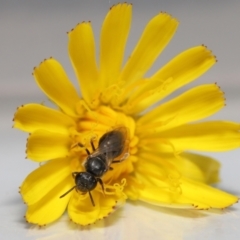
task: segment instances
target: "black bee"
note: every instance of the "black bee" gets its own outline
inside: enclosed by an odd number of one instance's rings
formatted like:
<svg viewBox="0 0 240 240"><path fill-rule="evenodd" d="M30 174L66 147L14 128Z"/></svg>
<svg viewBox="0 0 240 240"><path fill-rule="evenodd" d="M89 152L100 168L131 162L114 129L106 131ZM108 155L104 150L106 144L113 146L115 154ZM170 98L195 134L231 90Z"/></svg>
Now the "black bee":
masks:
<svg viewBox="0 0 240 240"><path fill-rule="evenodd" d="M76 185L59 197L62 198L74 189L81 191L83 195L88 192L93 206L95 206L95 204L91 194L91 191L96 188L98 182L101 186L104 193L104 186L101 178L108 170L112 170L110 165L114 163L118 163L124 160L126 157L128 149L128 128L121 126L110 131L106 133L100 138L97 150L94 145L91 139L92 154L86 147L86 151L88 156L84 165L86 171L82 172L73 172L72 175L74 177ZM83 145L79 143L78 145L83 148ZM121 159L115 159L119 157Z"/></svg>

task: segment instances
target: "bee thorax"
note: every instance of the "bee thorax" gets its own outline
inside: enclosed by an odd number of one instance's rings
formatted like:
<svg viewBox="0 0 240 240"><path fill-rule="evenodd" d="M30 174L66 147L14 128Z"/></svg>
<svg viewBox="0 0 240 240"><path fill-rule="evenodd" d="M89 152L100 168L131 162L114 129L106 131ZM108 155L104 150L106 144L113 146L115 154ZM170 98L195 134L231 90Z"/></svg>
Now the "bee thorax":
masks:
<svg viewBox="0 0 240 240"><path fill-rule="evenodd" d="M100 156L102 155L96 157L92 157L90 158L86 161L85 165L86 171L92 174L96 177L101 177L108 169L108 167L105 159L104 156Z"/></svg>

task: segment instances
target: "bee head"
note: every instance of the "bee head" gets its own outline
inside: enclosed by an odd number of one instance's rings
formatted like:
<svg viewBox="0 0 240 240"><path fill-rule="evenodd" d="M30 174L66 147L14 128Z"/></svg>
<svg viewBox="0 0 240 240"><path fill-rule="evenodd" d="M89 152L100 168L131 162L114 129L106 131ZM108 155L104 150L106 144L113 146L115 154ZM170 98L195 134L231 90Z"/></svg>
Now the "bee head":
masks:
<svg viewBox="0 0 240 240"><path fill-rule="evenodd" d="M88 192L96 188L97 182L98 182L96 178L91 173L85 172L80 172L76 174L75 179L76 189L84 193Z"/></svg>

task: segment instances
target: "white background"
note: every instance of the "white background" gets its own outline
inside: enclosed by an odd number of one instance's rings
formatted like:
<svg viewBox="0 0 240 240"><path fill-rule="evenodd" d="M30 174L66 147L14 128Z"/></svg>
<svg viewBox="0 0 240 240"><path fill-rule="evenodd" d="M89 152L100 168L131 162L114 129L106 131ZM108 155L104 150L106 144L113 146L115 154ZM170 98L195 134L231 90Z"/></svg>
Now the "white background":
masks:
<svg viewBox="0 0 240 240"><path fill-rule="evenodd" d="M33 67L37 65L45 58L52 56L58 59L63 65L71 79L76 82L68 57L67 48L67 32L79 22L91 20L93 25L96 39L98 45L99 34L102 21L109 8L119 1L97 0L70 0L66 1L60 0L22 0L8 1L0 0L0 149L0 235L1 239L37 239L41 240L64 239L158 239L238 239L240 235L240 203L226 210L213 212L174 210L160 208L138 203L129 203L107 219L87 228L83 228L69 224L68 218L65 214L58 222L43 229L26 224L23 218L26 209L18 193L18 187L29 172L37 167L37 164L25 159L25 152L26 134L11 128L13 115L17 106L25 103L46 101L46 98L37 87L31 75ZM128 56L136 43L146 23L160 11L167 11L180 21L180 26L175 37L156 63L149 74L155 71L179 52L196 45L205 44L217 55L218 63L206 74L196 81L196 84L217 82L226 94L227 102L227 107L213 117L217 119L225 119L240 122L240 26L240 0L234 0L161 0L133 0L133 18L131 32L127 47L126 57ZM240 149L231 152L210 154L222 162L221 181L218 187L240 196Z"/></svg>

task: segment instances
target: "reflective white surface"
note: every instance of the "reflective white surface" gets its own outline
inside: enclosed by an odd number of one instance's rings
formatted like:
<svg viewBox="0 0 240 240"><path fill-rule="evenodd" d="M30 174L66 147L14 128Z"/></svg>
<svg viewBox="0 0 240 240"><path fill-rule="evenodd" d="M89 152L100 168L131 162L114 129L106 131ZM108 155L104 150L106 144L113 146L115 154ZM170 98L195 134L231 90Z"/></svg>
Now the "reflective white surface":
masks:
<svg viewBox="0 0 240 240"><path fill-rule="evenodd" d="M66 214L58 222L42 229L26 224L24 220L25 208L18 193L18 187L29 172L37 167L37 164L25 159L26 134L11 128L13 115L17 106L30 102L44 102L46 98L37 87L31 75L32 68L37 65L45 58L52 56L58 59L62 63L71 79L76 81L67 55L67 32L79 22L91 19L94 29L96 40L98 40L101 23L110 6L117 2L105 0L83 1L72 0L66 1L59 0L25 1L0 1L0 31L1 35L0 48L0 144L0 181L1 185L0 196L0 239L37 239L41 240L62 239L167 239L238 239L240 235L240 203L228 209L213 212L164 209L139 203L129 203L105 220L87 228L83 228L70 224ZM240 17L240 1L206 0L201 1L187 0L165 0L159 1L155 0L141 1L133 0L133 19L131 32L127 47L126 57L129 55L148 20L162 10L170 13L180 20L180 26L175 37L156 63L150 73L153 72L178 53L193 46L204 43L216 54L219 61L214 68L189 87L196 84L217 82L226 93L227 107L213 117L215 119L225 119L235 121L240 121L240 33L239 29ZM240 196L240 149L231 152L210 154L222 162L221 181L218 187Z"/></svg>

